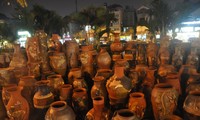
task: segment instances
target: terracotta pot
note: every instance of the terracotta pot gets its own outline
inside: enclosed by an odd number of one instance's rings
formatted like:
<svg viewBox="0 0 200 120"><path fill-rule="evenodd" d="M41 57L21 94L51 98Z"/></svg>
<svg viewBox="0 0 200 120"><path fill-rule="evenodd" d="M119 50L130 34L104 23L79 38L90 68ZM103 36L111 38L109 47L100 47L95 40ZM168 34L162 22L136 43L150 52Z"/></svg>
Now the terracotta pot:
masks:
<svg viewBox="0 0 200 120"><path fill-rule="evenodd" d="M48 56L50 57L50 65L54 72L55 72L63 76L65 76L67 68L66 57L64 53L62 52L54 52L52 56Z"/></svg>
<svg viewBox="0 0 200 120"><path fill-rule="evenodd" d="M47 77L47 81L48 79L49 81L48 85L52 87L53 87L53 89L57 90L61 89L60 88L64 83L64 81L61 75L57 74L53 74L55 75L50 75Z"/></svg>
<svg viewBox="0 0 200 120"><path fill-rule="evenodd" d="M91 98L93 98L97 96L103 96L106 101L107 99L107 93L105 85L106 85L105 80L106 79L102 76L97 76L93 78L94 84L91 89Z"/></svg>
<svg viewBox="0 0 200 120"><path fill-rule="evenodd" d="M74 112L70 106L69 107L65 101L55 101L57 102L53 102L50 106L50 107L47 112L45 116L45 120L65 120L63 119L70 120L76 120L76 116Z"/></svg>
<svg viewBox="0 0 200 120"><path fill-rule="evenodd" d="M82 73L81 68L74 68L70 69L70 70L68 74L68 82L72 85L74 81L75 78L79 78L82 77Z"/></svg>
<svg viewBox="0 0 200 120"><path fill-rule="evenodd" d="M132 111L138 118L142 119L144 117L144 113L146 108L146 101L144 97L144 94L140 92L133 92L135 93L131 93L129 99L128 105L128 109Z"/></svg>
<svg viewBox="0 0 200 120"><path fill-rule="evenodd" d="M176 68L174 66L167 64L163 64L159 66L158 70L158 74L161 79L165 77L166 75L167 77L167 74L176 72Z"/></svg>
<svg viewBox="0 0 200 120"><path fill-rule="evenodd" d="M186 93L187 94L191 91L200 91L200 75L198 74L196 75L190 75L190 76L187 82Z"/></svg>
<svg viewBox="0 0 200 120"><path fill-rule="evenodd" d="M33 98L35 91L36 86L35 88L36 78L35 80L34 76L24 76L22 77L21 77L19 82L18 85L19 86L23 87L22 92L21 90L21 95L26 99L28 103L30 108L30 111L31 113L34 108L33 103Z"/></svg>
<svg viewBox="0 0 200 120"><path fill-rule="evenodd" d="M124 49L124 47L122 43L120 42L119 33L114 33L115 40L114 38L114 40L110 46L111 51L114 52L119 52L119 53L123 51Z"/></svg>
<svg viewBox="0 0 200 120"><path fill-rule="evenodd" d="M8 84L4 86L3 85L2 92L2 99L5 107L6 107L9 101L11 96L9 92L7 90L8 88L15 87L18 85L16 84Z"/></svg>
<svg viewBox="0 0 200 120"><path fill-rule="evenodd" d="M139 80L138 76L139 78L137 71L136 73L135 69L130 69L128 76L131 80L134 88L136 90L138 86Z"/></svg>
<svg viewBox="0 0 200 120"><path fill-rule="evenodd" d="M54 51L57 52L61 52L62 48L62 43L59 41L60 37L58 34L52 34L52 38L51 38L54 44L53 48L54 46Z"/></svg>
<svg viewBox="0 0 200 120"><path fill-rule="evenodd" d="M54 101L54 97L51 91L50 90L49 86L47 84L50 82L47 80L44 80L36 82L37 91L34 95L33 99L34 107L40 109L48 108L53 101Z"/></svg>
<svg viewBox="0 0 200 120"><path fill-rule="evenodd" d="M61 86L60 89L60 98L59 96L60 100L65 101L66 101L69 106L71 106L71 104L72 100L71 102L72 96L72 85L70 84L65 84Z"/></svg>
<svg viewBox="0 0 200 120"><path fill-rule="evenodd" d="M2 95L2 90L0 90L0 109L1 107L0 112L0 119L3 120L7 117L6 109L3 102Z"/></svg>
<svg viewBox="0 0 200 120"><path fill-rule="evenodd" d="M95 76L103 76L106 80L107 82L107 79L111 77L113 75L113 71L110 69L101 69L97 70L97 72Z"/></svg>
<svg viewBox="0 0 200 120"><path fill-rule="evenodd" d="M97 58L97 63L98 69L110 69L111 65L111 58L109 54L106 50L106 48L101 48L100 53L99 51L99 55L98 53L96 60Z"/></svg>
<svg viewBox="0 0 200 120"><path fill-rule="evenodd" d="M41 81L42 80L46 80L48 76L53 75L57 74L56 73L52 71L46 71L42 73Z"/></svg>
<svg viewBox="0 0 200 120"><path fill-rule="evenodd" d="M93 100L93 108L88 111L85 117L86 120L92 120L90 119L97 120L109 120L110 118L110 112L104 105L104 97L100 96L96 96L98 97L94 97Z"/></svg>
<svg viewBox="0 0 200 120"><path fill-rule="evenodd" d="M199 107L200 101L200 92L198 91L191 91L186 98L183 105L183 108L186 112L189 120L197 120L197 117L199 120L200 116L200 111Z"/></svg>
<svg viewBox="0 0 200 120"><path fill-rule="evenodd" d="M6 90L9 92L10 96L11 96L9 101L6 107L8 115L9 118L12 119L27 120L29 119L29 105L25 98L22 97L21 94L22 87L17 87L18 86L14 87L11 87Z"/></svg>
<svg viewBox="0 0 200 120"><path fill-rule="evenodd" d="M114 75L110 77L111 78L107 81L106 86L106 88L108 92L110 101L110 104L113 105L120 103L124 104L126 100L128 97L128 95L133 86L132 83L132 82L129 78L124 75L124 67L115 67Z"/></svg>
<svg viewBox="0 0 200 120"><path fill-rule="evenodd" d="M14 70L15 69L8 67L10 68L0 68L0 77L1 75L0 79L1 77L0 82L2 86L9 84L17 84L18 82L15 77Z"/></svg>
<svg viewBox="0 0 200 120"><path fill-rule="evenodd" d="M153 88L153 87L156 82L155 79L156 81L155 74L157 70L158 69L153 68L155 69L151 69L151 67L149 70L149 67L146 71L146 75L144 79L142 84L143 86L147 86L151 88Z"/></svg>
<svg viewBox="0 0 200 120"><path fill-rule="evenodd" d="M112 118L112 120L138 120L140 119L136 117L133 112L128 109L122 109L117 111L116 111Z"/></svg>
<svg viewBox="0 0 200 120"><path fill-rule="evenodd" d="M155 120L163 119L167 116L173 114L174 111L176 110L178 98L178 93L174 87L173 89L173 86L169 84L165 83L158 83L160 84L156 84L153 89L152 92L151 100L153 108L154 116Z"/></svg>
<svg viewBox="0 0 200 120"><path fill-rule="evenodd" d="M73 84L72 85L74 89L77 88L86 88L84 89L88 90L88 86L87 86L86 82L83 77L79 78L75 78Z"/></svg>
<svg viewBox="0 0 200 120"><path fill-rule="evenodd" d="M86 114L88 111L88 97L87 92L85 88L77 88L73 90L72 101L72 105L77 116L77 119L84 119Z"/></svg>
<svg viewBox="0 0 200 120"><path fill-rule="evenodd" d="M115 66L120 67L124 67L124 71L127 72L129 71L130 66L127 60L123 59L119 59L115 61L113 68L117 67Z"/></svg>
<svg viewBox="0 0 200 120"><path fill-rule="evenodd" d="M63 51L64 51L66 55L68 68L75 68L79 66L79 53L80 55L79 51L79 47L78 43L74 40L69 40L65 41L63 45L64 49Z"/></svg>

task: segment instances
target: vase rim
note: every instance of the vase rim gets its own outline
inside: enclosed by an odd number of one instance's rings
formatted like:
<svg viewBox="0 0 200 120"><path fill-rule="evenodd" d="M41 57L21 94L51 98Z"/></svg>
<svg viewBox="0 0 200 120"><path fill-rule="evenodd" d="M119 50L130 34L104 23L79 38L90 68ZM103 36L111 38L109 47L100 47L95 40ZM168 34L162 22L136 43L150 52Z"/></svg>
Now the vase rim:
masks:
<svg viewBox="0 0 200 120"><path fill-rule="evenodd" d="M93 99L93 104L96 105L100 105L104 104L104 97L102 96L95 96Z"/></svg>
<svg viewBox="0 0 200 120"><path fill-rule="evenodd" d="M138 98L144 98L144 94L141 92L134 92L130 94L130 97L136 98L140 99Z"/></svg>
<svg viewBox="0 0 200 120"><path fill-rule="evenodd" d="M84 88L75 88L74 90L73 88L73 93L82 94L82 93L86 93L86 89Z"/></svg>
<svg viewBox="0 0 200 120"><path fill-rule="evenodd" d="M200 98L200 91L193 90L189 92L189 95L195 96L199 96Z"/></svg>
<svg viewBox="0 0 200 120"><path fill-rule="evenodd" d="M159 83L155 85L155 88L162 89L170 89L174 87L170 84L166 83Z"/></svg>
<svg viewBox="0 0 200 120"><path fill-rule="evenodd" d="M103 81L105 78L102 76L95 76L95 78L94 76L92 80L98 82L99 81Z"/></svg>
<svg viewBox="0 0 200 120"><path fill-rule="evenodd" d="M59 74L52 74L54 75L50 75L46 78L48 79L61 78L63 76Z"/></svg>
<svg viewBox="0 0 200 120"><path fill-rule="evenodd" d="M59 111L65 109L67 107L67 103L64 101L56 101L52 103L51 103L50 107L54 110L55 110Z"/></svg>
<svg viewBox="0 0 200 120"><path fill-rule="evenodd" d="M65 84L61 85L61 88L65 88L70 89L72 88L72 85L70 84Z"/></svg>
<svg viewBox="0 0 200 120"><path fill-rule="evenodd" d="M117 111L117 113L120 117L121 118L126 119L127 118L134 117L134 113L128 109L121 109Z"/></svg>

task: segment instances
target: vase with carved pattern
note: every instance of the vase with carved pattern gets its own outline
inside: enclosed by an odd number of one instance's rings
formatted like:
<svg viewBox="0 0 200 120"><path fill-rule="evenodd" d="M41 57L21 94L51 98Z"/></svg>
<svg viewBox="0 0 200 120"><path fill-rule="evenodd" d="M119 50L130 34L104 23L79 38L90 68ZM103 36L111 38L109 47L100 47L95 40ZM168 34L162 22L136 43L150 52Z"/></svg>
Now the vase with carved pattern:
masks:
<svg viewBox="0 0 200 120"><path fill-rule="evenodd" d="M177 107L178 95L179 95L176 89L171 85L167 83L159 83L155 85L152 91L151 101L152 103L154 115L155 120L158 120L163 119L167 116L173 114L173 113L176 109Z"/></svg>

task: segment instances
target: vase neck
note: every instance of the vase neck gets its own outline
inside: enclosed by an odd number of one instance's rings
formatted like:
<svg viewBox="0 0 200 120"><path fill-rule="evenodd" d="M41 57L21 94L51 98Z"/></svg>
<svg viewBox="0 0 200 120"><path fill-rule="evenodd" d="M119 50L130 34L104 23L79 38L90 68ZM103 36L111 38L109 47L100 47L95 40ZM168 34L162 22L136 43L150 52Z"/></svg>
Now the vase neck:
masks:
<svg viewBox="0 0 200 120"><path fill-rule="evenodd" d="M115 69L114 74L116 76L118 77L116 78L122 78L124 75L124 67L117 67L117 66L113 69Z"/></svg>
<svg viewBox="0 0 200 120"><path fill-rule="evenodd" d="M93 101L93 107L95 111L102 111L104 107L104 97L100 96L98 96L94 98Z"/></svg>

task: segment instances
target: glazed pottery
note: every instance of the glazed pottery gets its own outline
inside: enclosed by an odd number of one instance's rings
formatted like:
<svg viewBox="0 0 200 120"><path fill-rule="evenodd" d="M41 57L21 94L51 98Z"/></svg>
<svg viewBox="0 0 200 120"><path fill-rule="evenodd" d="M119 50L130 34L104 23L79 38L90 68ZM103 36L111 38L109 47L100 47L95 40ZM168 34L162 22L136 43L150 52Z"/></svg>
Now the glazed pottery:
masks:
<svg viewBox="0 0 200 120"><path fill-rule="evenodd" d="M97 96L103 96L106 101L107 99L107 93L105 85L105 78L102 76L97 76L93 78L94 84L91 89L91 98L93 98Z"/></svg>
<svg viewBox="0 0 200 120"><path fill-rule="evenodd" d="M47 80L42 80L37 82L36 83L37 90L36 93L34 95L33 99L34 107L38 109L41 109L48 108L53 101L54 101L54 97L51 91L50 92L50 88L47 84L50 82Z"/></svg>
<svg viewBox="0 0 200 120"><path fill-rule="evenodd" d="M99 51L99 55L98 53L96 60L97 58L97 65L98 69L110 69L111 65L111 58L109 54L106 50L106 48L101 48L100 53Z"/></svg>
<svg viewBox="0 0 200 120"><path fill-rule="evenodd" d="M10 98L6 107L8 117L11 119L18 120L16 119L21 120L28 120L29 118L29 105L25 98L21 96L21 93L22 87L20 87L14 86L16 87L11 87L6 90L9 92L10 96Z"/></svg>
<svg viewBox="0 0 200 120"><path fill-rule="evenodd" d="M80 55L79 51L79 47L78 43L74 40L66 40L63 45L64 50L63 51L65 52L67 60L67 64L69 69L73 68L77 68L79 65L79 53Z"/></svg>
<svg viewBox="0 0 200 120"><path fill-rule="evenodd" d="M45 116L45 120L76 120L76 116L74 112L70 106L69 107L65 101L55 101L57 102L53 102L50 106L50 107L47 112Z"/></svg>
<svg viewBox="0 0 200 120"><path fill-rule="evenodd" d="M191 91L186 98L183 105L183 109L186 111L188 119L191 120L199 120L200 118L200 107L199 109L200 103L200 92L198 91Z"/></svg>
<svg viewBox="0 0 200 120"><path fill-rule="evenodd" d="M117 111L116 111L112 118L112 120L139 120L141 119L137 118L136 114L135 116L133 112L128 109L121 109Z"/></svg>
<svg viewBox="0 0 200 120"><path fill-rule="evenodd" d="M79 78L82 77L82 73L81 68L71 68L68 74L68 83L72 85L74 81L75 78Z"/></svg>
<svg viewBox="0 0 200 120"><path fill-rule="evenodd" d="M115 67L114 75L110 77L106 84L106 88L108 92L109 96L110 102L111 105L120 104L124 104L126 100L128 97L128 95L132 88L133 87L132 82L129 78L124 75L124 67Z"/></svg>
<svg viewBox="0 0 200 120"><path fill-rule="evenodd" d="M140 92L135 92L131 93L129 97L128 108L130 110L139 118L142 119L144 117L144 113L146 108L146 101L144 97L144 94Z"/></svg>
<svg viewBox="0 0 200 120"><path fill-rule="evenodd" d="M65 53L61 52L54 52L52 56L48 56L50 57L50 65L53 71L63 76L67 75L66 74L67 66Z"/></svg>
<svg viewBox="0 0 200 120"><path fill-rule="evenodd" d="M104 97L102 96L96 96L98 97L94 97L93 100L93 108L88 111L85 117L85 120L110 120L110 112L104 105Z"/></svg>
<svg viewBox="0 0 200 120"><path fill-rule="evenodd" d="M178 93L174 87L173 89L173 86L169 84L165 83L158 83L160 84L156 84L153 89L152 92L151 96L151 100L153 108L154 116L155 120L163 119L167 116L173 114L174 111L176 110L178 98Z"/></svg>

